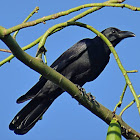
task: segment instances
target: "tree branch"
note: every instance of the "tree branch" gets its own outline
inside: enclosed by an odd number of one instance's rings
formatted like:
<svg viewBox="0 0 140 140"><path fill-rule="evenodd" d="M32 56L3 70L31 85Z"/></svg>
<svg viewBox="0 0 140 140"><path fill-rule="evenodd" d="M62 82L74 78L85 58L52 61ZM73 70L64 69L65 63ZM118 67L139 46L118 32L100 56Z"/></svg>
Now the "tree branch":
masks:
<svg viewBox="0 0 140 140"><path fill-rule="evenodd" d="M69 10L61 12L51 15L47 16L42 18L43 20L39 22L38 23L39 24L40 23L48 20L55 19L61 16L64 16L65 14L67 15L73 12L77 11L81 9L86 8L85 5L81 5L83 6L79 6L78 8L76 7L77 8L73 8ZM102 8L104 7L99 6L101 7L93 7L90 9L89 9L86 11L78 15L67 21L68 23L68 21L71 22L75 21L87 15L88 14L89 14ZM35 45L40 41L41 37L40 37L30 44L22 48L24 50L25 50L29 49L34 46L34 42L36 42ZM104 4L119 3L121 3L125 1L126 0L109 0L103 3ZM10 62L11 59L15 57L12 55L10 55L10 56L0 62L0 66L1 66L7 62ZM56 32L61 30L62 29L64 28L59 28L58 30L58 28L50 34L48 35L50 35ZM34 25L37 24L37 21L40 21L39 20L39 18L36 22L36 20L34 21L32 21ZM20 30L23 24L18 25L19 27ZM5 35L9 33L6 30L4 33ZM13 28L15 27L13 27L8 30L11 31L9 30L14 31ZM91 4L87 4L87 8L89 6L91 6Z"/></svg>
<svg viewBox="0 0 140 140"><path fill-rule="evenodd" d="M94 3L82 5L68 10L67 11L63 11L55 14L43 17L34 21L23 23L13 27L6 30L5 35L9 34L20 29L28 27L38 25L36 24L42 23L46 21L58 18L62 16L65 16L73 12L78 11L84 8L90 7L94 7L76 16L79 17L77 18L79 19L97 10L98 10L103 7L118 7L125 8L123 7L130 9L134 11L140 11L140 7L136 7L126 4L121 4L111 3L111 1L106 1L108 2L100 3ZM74 17L74 21L78 20L76 18L75 18Z"/></svg>
<svg viewBox="0 0 140 140"><path fill-rule="evenodd" d="M6 49L0 49L1 52L4 52L11 53L11 51Z"/></svg>

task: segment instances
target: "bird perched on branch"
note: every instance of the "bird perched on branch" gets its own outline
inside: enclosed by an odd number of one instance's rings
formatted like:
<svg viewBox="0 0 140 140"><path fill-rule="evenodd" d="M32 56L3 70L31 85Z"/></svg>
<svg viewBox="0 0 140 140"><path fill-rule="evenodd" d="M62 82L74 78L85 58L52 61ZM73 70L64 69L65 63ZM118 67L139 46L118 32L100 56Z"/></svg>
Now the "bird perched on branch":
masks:
<svg viewBox="0 0 140 140"><path fill-rule="evenodd" d="M105 43L100 37L96 36L95 38L91 39L84 39L78 42L62 54L51 66L53 68L60 73L70 80L75 84L82 86L87 82L89 82L95 80L105 68L109 61L111 52L109 48ZM49 80L48 80L43 77L26 93L26 94L17 99L17 103L21 103L30 99L32 100L14 117L9 126L9 129L14 131L17 134L24 134L26 133L32 128L45 112L57 97L61 95L64 91L60 87ZM111 27L102 31L102 32L112 44L115 47L119 42L125 38L132 37L136 36L135 35L134 33L127 31L122 31L116 28L112 27Z"/></svg>

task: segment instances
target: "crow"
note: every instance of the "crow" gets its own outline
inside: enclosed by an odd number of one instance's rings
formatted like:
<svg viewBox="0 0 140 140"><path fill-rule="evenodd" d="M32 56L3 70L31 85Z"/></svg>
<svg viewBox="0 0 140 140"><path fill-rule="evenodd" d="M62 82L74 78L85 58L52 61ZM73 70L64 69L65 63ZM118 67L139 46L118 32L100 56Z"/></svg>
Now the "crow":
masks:
<svg viewBox="0 0 140 140"><path fill-rule="evenodd" d="M96 38L90 39L88 38L81 40L74 45L62 54L50 67L51 67L73 82L75 84L80 86L81 87L87 82L89 82L95 80L105 68L109 61L111 52L109 48L102 39L98 36L94 37ZM43 77L41 77L39 81L24 95L17 99L17 103L21 103L30 99L32 99L14 118L11 122L9 126L9 129L14 131L16 135L17 134L22 135L28 132L36 123L42 116L56 98L61 95L64 91L64 90L60 88L60 87L49 80ZM115 47L119 42L125 38L132 37L136 36L135 35L134 33L127 31L122 31L116 28L112 27L102 30L102 34L104 34L112 44Z"/></svg>

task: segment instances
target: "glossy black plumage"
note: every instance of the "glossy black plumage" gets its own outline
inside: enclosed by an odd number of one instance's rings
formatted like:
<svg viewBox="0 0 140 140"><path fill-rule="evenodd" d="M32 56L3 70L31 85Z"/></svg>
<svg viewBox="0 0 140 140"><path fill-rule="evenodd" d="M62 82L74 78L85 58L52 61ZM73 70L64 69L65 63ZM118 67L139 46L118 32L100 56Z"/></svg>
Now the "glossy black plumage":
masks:
<svg viewBox="0 0 140 140"><path fill-rule="evenodd" d="M108 63L110 58L110 51L108 47L100 37L96 36L95 38L91 39L84 39L80 41L73 46L62 54L51 66L53 68L60 73L70 80L74 83L79 85L82 86L87 82L88 82L92 81L98 77ZM63 90L56 85L50 81L42 77L37 84L30 89L26 94L17 99L17 103L21 103L27 100L32 99L15 117L12 121L9 126L9 129L14 131L17 134L24 134L28 132L35 124L49 107L56 98L64 92ZM126 31L120 31L120 30L116 28L110 27L101 32L110 40L114 47L123 39L128 37L132 37L135 36L134 33Z"/></svg>

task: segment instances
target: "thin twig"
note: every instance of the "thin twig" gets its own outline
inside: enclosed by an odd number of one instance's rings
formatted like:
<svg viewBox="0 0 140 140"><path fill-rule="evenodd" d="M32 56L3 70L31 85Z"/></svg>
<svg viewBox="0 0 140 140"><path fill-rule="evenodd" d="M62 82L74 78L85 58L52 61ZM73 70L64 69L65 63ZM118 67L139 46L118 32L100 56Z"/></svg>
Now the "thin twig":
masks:
<svg viewBox="0 0 140 140"><path fill-rule="evenodd" d="M137 73L139 71L137 70L130 70L132 71L127 71L127 73Z"/></svg>
<svg viewBox="0 0 140 140"><path fill-rule="evenodd" d="M40 7L36 7L27 17L22 23L24 23L28 21L33 15L34 14L38 12L39 8ZM13 36L14 40L16 37L16 36L18 33L20 29L16 31Z"/></svg>
<svg viewBox="0 0 140 140"><path fill-rule="evenodd" d="M27 50L31 48L37 44L38 44L39 40L40 42L41 37L40 37L34 41L26 46L25 45L22 49L23 51ZM6 63L9 62L13 57L14 59L14 55L10 55L10 56L0 62L0 66L1 66Z"/></svg>
<svg viewBox="0 0 140 140"><path fill-rule="evenodd" d="M0 49L1 52L13 53L9 50L5 49Z"/></svg>
<svg viewBox="0 0 140 140"><path fill-rule="evenodd" d="M119 116L122 116L124 112L125 111L131 106L135 103L135 99L127 105L120 113ZM140 98L140 95L138 95L138 98Z"/></svg>
<svg viewBox="0 0 140 140"><path fill-rule="evenodd" d="M123 98L128 85L127 83L126 83L121 96L120 95L120 100L117 104L114 109L114 112L116 112L117 107L120 107L122 103Z"/></svg>

